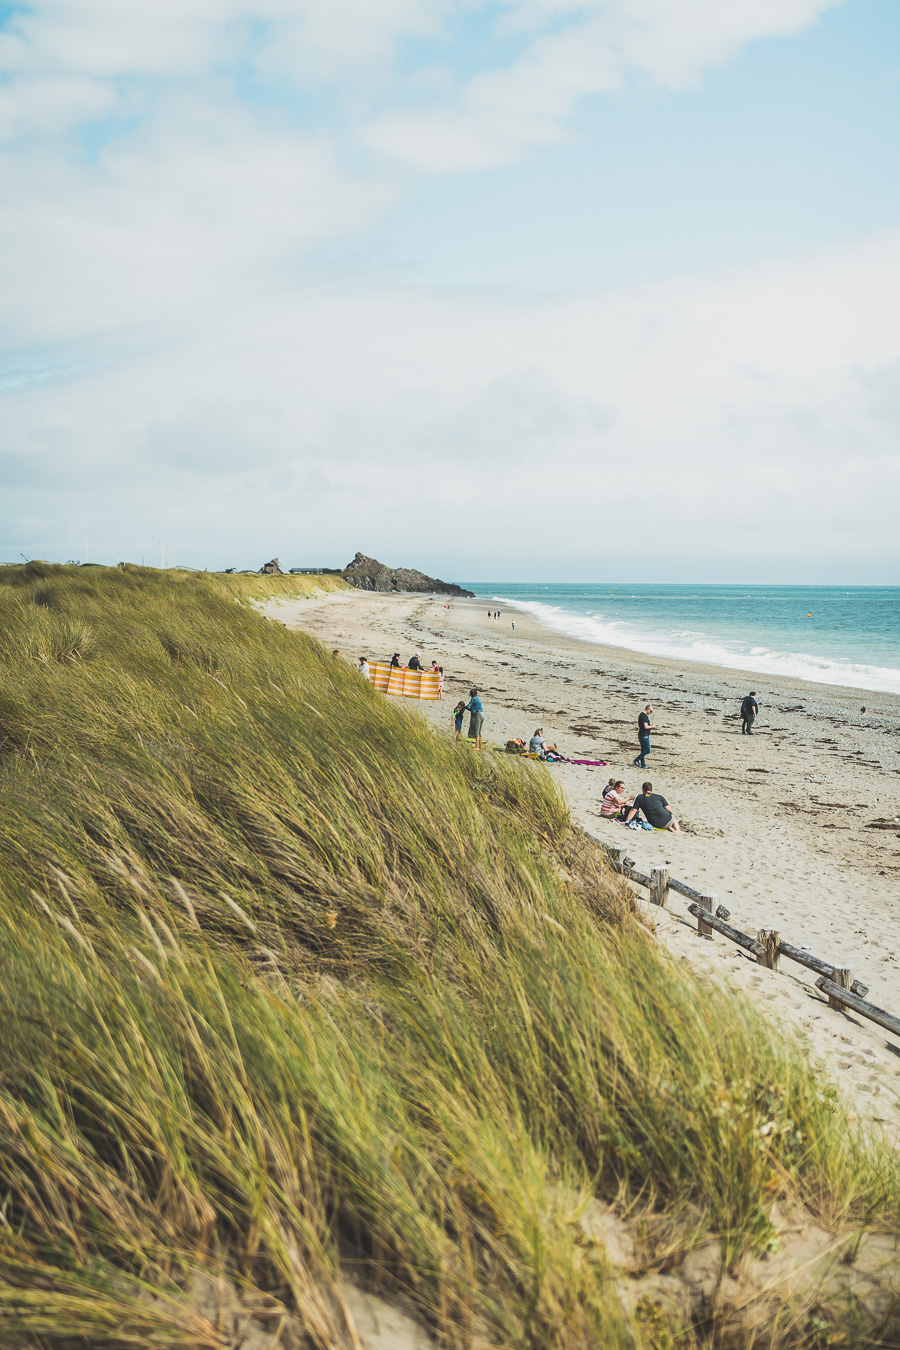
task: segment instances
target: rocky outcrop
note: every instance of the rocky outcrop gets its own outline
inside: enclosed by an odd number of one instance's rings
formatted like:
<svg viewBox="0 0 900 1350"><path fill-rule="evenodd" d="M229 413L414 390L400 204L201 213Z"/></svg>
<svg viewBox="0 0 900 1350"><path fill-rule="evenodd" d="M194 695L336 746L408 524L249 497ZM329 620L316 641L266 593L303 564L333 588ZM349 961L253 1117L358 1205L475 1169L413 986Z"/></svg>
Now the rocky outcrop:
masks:
<svg viewBox="0 0 900 1350"><path fill-rule="evenodd" d="M418 570L405 568L392 568L357 551L354 558L344 570L343 575L348 582L361 589L380 592L433 593L462 597L474 597L474 593L455 584L445 582L428 576Z"/></svg>

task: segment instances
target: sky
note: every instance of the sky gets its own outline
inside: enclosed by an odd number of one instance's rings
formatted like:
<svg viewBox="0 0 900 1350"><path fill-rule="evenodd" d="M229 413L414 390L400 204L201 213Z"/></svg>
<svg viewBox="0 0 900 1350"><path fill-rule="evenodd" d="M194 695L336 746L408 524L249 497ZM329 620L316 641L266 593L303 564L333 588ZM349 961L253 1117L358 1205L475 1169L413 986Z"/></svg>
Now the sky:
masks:
<svg viewBox="0 0 900 1350"><path fill-rule="evenodd" d="M344 565L356 551L451 579L898 584L900 566L900 6L892 0L132 0L0 0L0 557L225 567Z"/></svg>

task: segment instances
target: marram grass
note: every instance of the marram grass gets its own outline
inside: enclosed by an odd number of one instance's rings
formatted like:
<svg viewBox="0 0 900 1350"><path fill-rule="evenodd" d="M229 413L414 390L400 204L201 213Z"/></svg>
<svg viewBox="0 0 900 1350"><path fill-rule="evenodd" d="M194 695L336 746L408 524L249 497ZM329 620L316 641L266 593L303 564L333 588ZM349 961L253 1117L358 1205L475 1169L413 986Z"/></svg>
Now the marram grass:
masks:
<svg viewBox="0 0 900 1350"><path fill-rule="evenodd" d="M796 1048L776 1037L747 1006L676 972L639 927L619 882L576 834L547 774L452 742L374 692L315 642L259 618L246 601L303 582L128 570L31 567L0 570L0 1205L0 1344L7 1346L186 1347L228 1344L199 1310L193 1292L203 1271L282 1300L318 1347L349 1344L342 1290L346 1279L404 1301L443 1344L554 1347L662 1345L659 1332L624 1313L602 1249L586 1245L577 1218L594 1196L633 1216L672 1216L672 1245L715 1234L730 1259L767 1247L773 1202L805 1205L823 1224L897 1227L898 1172L894 1156L853 1128Z"/></svg>

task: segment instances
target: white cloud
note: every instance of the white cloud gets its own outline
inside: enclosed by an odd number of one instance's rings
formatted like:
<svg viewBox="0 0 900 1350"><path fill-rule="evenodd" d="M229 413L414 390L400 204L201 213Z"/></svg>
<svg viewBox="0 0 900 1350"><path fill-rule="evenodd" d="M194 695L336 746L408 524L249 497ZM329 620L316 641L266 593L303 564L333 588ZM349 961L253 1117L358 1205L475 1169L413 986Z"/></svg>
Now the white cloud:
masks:
<svg viewBox="0 0 900 1350"><path fill-rule="evenodd" d="M0 224L0 286L5 302L1 341L26 344L74 339L118 327L203 325L220 306L237 310L254 288L292 286L302 254L325 241L361 231L398 198L397 169L366 157L369 146L427 174L495 163L562 135L577 98L637 74L671 84L690 77L760 33L787 32L807 23L836 0L632 0L558 0L277 0L85 0L33 0L0 29L0 166L5 195ZM488 32L492 23L524 26L524 48L506 67L488 42L482 70L453 94L454 75L434 79L436 53L451 53L459 24L475 16ZM405 107L373 119L370 110L392 92ZM322 90L323 80L339 86L332 102ZM405 51L402 79L395 61Z"/></svg>
<svg viewBox="0 0 900 1350"><path fill-rule="evenodd" d="M419 293L318 291L245 305L239 323L92 375L10 394L2 446L12 478L28 463L39 467L37 484L20 486L18 502L49 500L77 537L86 529L118 551L121 533L148 540L173 535L183 562L250 563L258 553L341 562L359 546L392 558L447 563L434 547L479 559L479 570L534 571L539 557L589 576L610 553L627 558L635 549L676 573L684 558L737 552L828 563L850 550L870 563L897 550L893 523L900 472L896 370L900 359L900 232L807 258L572 300L531 302ZM21 506L39 534L40 511Z"/></svg>
<svg viewBox="0 0 900 1350"><path fill-rule="evenodd" d="M3 295L0 466L9 487L0 537L31 550L88 533L114 553L134 540L174 536L184 562L250 562L275 552L342 562L356 548L438 567L433 541L444 537L483 571L489 559L580 558L651 545L663 557L688 547L733 551L738 540L790 552L850 538L849 518L888 523L899 469L888 451L896 436L900 239L890 234L820 256L622 292L551 300L376 289L371 278L329 289L309 285L306 260L314 247L363 230L396 201L404 177L497 164L564 136L578 99L635 80L682 88L756 38L799 30L838 0L252 0L36 0L0 34L0 291ZM478 72L461 75L453 43L467 20L487 34Z"/></svg>
<svg viewBox="0 0 900 1350"><path fill-rule="evenodd" d="M0 155L0 175L4 181L5 209L0 219L0 290L4 295L4 322L21 343L69 340L114 327L165 323L167 327L206 325L220 309L236 311L251 289L281 288L307 249L338 234L361 227L391 200L387 186L345 171L330 140L293 129L261 128L252 114L232 106L198 105L184 98L132 138L108 145L93 162L62 157L55 145L37 146L27 158L10 151Z"/></svg>
<svg viewBox="0 0 900 1350"><path fill-rule="evenodd" d="M366 137L375 148L420 172L451 172L500 164L528 150L560 139L580 97L614 90L635 76L673 89L694 83L706 69L726 61L751 40L796 32L844 0L678 0L582 0L578 4L565 0L508 0L508 24L530 31L531 39L511 67L484 71L470 79L455 99L440 107L389 112L371 124Z"/></svg>

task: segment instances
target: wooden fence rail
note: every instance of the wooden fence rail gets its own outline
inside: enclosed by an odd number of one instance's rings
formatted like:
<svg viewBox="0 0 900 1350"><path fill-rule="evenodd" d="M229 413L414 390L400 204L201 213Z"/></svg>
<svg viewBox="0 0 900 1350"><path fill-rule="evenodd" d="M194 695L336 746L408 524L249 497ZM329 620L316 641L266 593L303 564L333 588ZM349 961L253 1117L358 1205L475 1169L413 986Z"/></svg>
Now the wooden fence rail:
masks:
<svg viewBox="0 0 900 1350"><path fill-rule="evenodd" d="M900 1019L866 1001L868 987L857 980L851 980L851 970L786 941L773 929L760 929L755 939L726 922L731 913L717 902L715 894L701 892L670 876L667 867L653 868L649 876L636 870L626 859L626 846L609 844L591 831L584 831L609 857L615 869L628 879L648 890L651 903L668 909L670 890L691 899L686 911L697 919L698 934L709 937L715 931L748 952L761 965L776 971L782 955L820 974L815 986L827 995L829 1006L837 1009L849 1008L900 1037Z"/></svg>
<svg viewBox="0 0 900 1350"><path fill-rule="evenodd" d="M900 1019L870 1003L850 990L842 987L824 977L820 977L815 983L820 990L828 995L830 1004L848 1007L892 1032L900 1037Z"/></svg>

